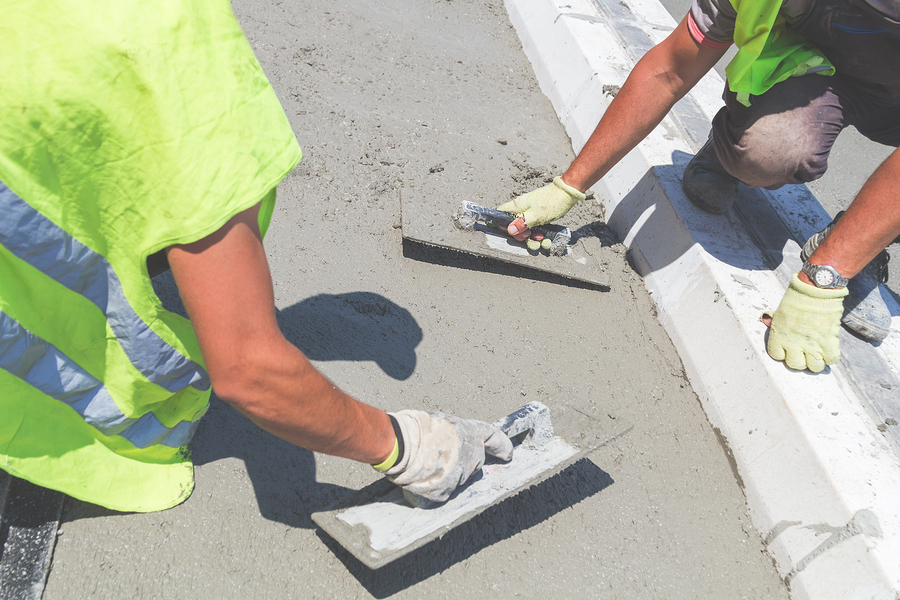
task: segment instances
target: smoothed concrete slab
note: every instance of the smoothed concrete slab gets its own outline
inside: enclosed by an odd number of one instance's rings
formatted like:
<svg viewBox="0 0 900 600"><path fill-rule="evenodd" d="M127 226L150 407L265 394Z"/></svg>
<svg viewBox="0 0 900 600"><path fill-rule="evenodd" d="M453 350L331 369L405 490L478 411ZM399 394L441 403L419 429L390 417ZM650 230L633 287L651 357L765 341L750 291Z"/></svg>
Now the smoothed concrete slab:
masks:
<svg viewBox="0 0 900 600"><path fill-rule="evenodd" d="M560 403L602 419L609 412L634 422L634 429L550 479L500 503L426 547L379 570L369 571L315 528L309 514L379 478L369 466L304 451L263 432L236 411L215 400L194 440L196 491L184 505L154 514L121 514L69 500L44 597L48 600L91 598L431 598L530 597L538 593L555 598L788 598L749 518L744 498L642 283L616 241L604 242L610 291L602 292L537 276L530 280L504 265L401 244L398 200L427 195L497 205L571 159L569 140L539 89L501 3L461 1L259 3L240 0L233 5L304 149L304 161L279 188L279 204L266 240L280 322L286 334L337 386L382 409L440 410L467 418L490 419L537 398L552 408L555 431L571 444L579 439L564 431ZM168 276L154 286L167 304L178 306L174 282ZM433 260L404 260L410 246L424 255L461 259L451 268Z"/></svg>

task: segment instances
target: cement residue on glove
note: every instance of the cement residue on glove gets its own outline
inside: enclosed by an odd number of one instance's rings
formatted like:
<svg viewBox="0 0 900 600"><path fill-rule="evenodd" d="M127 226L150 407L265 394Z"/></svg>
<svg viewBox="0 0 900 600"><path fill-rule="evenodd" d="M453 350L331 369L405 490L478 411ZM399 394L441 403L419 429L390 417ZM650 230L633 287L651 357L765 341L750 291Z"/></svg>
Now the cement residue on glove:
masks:
<svg viewBox="0 0 900 600"><path fill-rule="evenodd" d="M512 457L513 445L507 436L486 422L459 419L441 414L407 410L391 414L399 426L403 439L404 452L396 464L384 473L392 482L417 495L436 502L442 502L448 499L455 489L483 466L486 453L508 462Z"/></svg>

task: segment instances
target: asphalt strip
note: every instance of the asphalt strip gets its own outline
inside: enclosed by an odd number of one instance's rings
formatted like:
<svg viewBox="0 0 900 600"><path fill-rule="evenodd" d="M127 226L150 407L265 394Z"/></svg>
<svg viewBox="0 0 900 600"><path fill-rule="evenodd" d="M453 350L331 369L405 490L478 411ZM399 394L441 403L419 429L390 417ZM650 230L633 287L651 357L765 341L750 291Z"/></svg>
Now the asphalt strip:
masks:
<svg viewBox="0 0 900 600"><path fill-rule="evenodd" d="M24 480L12 477L0 470L0 598L7 600L38 600L42 597L58 532L63 499L62 493L39 487Z"/></svg>

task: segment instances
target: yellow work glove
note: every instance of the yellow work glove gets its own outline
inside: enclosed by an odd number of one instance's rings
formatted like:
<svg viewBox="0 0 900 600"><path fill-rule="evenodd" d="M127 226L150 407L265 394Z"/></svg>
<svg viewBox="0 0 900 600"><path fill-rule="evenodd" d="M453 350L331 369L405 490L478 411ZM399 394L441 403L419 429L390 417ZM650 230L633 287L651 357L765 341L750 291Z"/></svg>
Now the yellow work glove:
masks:
<svg viewBox="0 0 900 600"><path fill-rule="evenodd" d="M772 318L766 352L774 359L785 362L789 368L800 370L807 369L813 372L821 372L827 364L836 364L840 357L839 340L840 320L843 313L843 299L848 293L847 288L823 289L804 283L794 274L790 285L774 313L768 312L763 315Z"/></svg>
<svg viewBox="0 0 900 600"><path fill-rule="evenodd" d="M585 194L566 184L557 176L552 183L548 184L541 188L517 197L513 200L496 207L501 211L524 216L526 227L530 228L537 225L541 225L555 221L563 216L579 201L585 199Z"/></svg>

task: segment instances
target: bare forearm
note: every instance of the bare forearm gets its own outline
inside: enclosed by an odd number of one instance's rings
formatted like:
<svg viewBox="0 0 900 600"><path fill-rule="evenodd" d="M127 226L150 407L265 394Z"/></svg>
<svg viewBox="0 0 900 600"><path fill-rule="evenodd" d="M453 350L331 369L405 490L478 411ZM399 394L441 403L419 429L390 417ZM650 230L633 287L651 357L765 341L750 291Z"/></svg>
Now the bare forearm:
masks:
<svg viewBox="0 0 900 600"><path fill-rule="evenodd" d="M895 150L872 174L828 237L818 246L809 259L813 264L830 264L842 275L849 278L855 276L882 250L900 234L900 150ZM800 279L810 284L804 273Z"/></svg>
<svg viewBox="0 0 900 600"><path fill-rule="evenodd" d="M676 102L688 92L722 55L724 51L710 50L699 46L689 35L685 19L667 39L652 49L639 61L606 111L586 144L562 177L565 183L584 192L602 177L657 126Z"/></svg>
<svg viewBox="0 0 900 600"><path fill-rule="evenodd" d="M677 100L667 81L659 76L651 65L645 59L636 66L606 111L584 147L562 177L564 182L583 192L598 181L657 126Z"/></svg>
<svg viewBox="0 0 900 600"><path fill-rule="evenodd" d="M267 345L265 352L244 352L241 368L219 378L215 392L263 429L294 444L310 450L373 464L383 461L393 448L393 430L388 416L382 411L351 398L315 369L302 353L286 341L277 342Z"/></svg>
<svg viewBox="0 0 900 600"><path fill-rule="evenodd" d="M217 232L198 242L168 249L168 260L186 308L190 316L216 393L267 431L305 448L373 464L383 461L393 449L394 436L389 417L383 412L351 398L338 389L311 365L302 352L288 342L281 333L275 317L273 289L265 254L256 223L256 208L239 214Z"/></svg>

